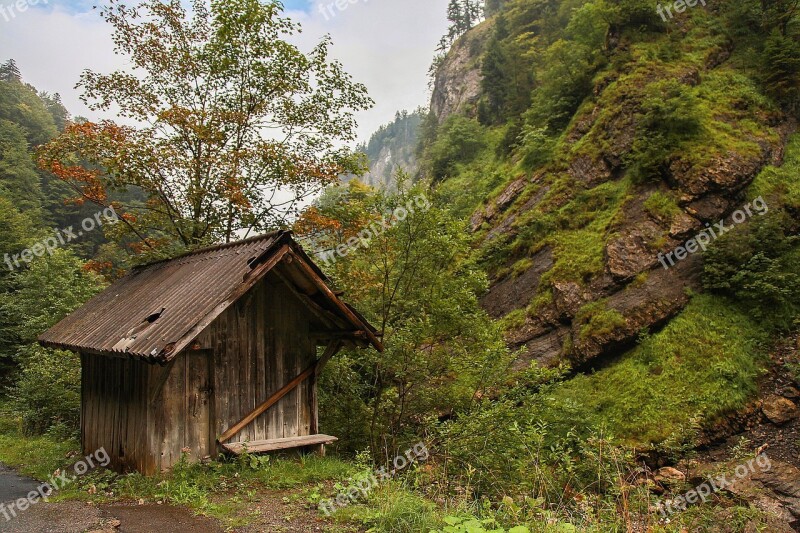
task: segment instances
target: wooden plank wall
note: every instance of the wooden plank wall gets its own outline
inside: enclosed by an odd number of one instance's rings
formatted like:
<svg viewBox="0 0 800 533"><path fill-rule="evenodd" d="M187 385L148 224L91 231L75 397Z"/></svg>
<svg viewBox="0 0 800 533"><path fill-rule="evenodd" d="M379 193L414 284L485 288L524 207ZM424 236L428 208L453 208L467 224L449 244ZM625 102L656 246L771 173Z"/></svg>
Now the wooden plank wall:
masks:
<svg viewBox="0 0 800 533"><path fill-rule="evenodd" d="M216 437L211 430L211 417L212 393L210 370L211 353L207 351L197 351L180 353L172 364L166 367L150 366L150 396L151 400L150 415L151 423L148 430L151 453L155 460L155 471L163 471L169 469L181 459L184 447L190 450L189 461L199 461L214 453L215 447L213 443Z"/></svg>
<svg viewBox="0 0 800 533"><path fill-rule="evenodd" d="M119 471L138 471L150 473L156 471L147 436L148 420L147 396L150 365L136 360L82 354L82 397L81 432L83 451L87 456L103 447L112 461L110 467Z"/></svg>
<svg viewBox="0 0 800 533"><path fill-rule="evenodd" d="M269 275L236 304L218 318L199 338L200 346L212 348L215 397L214 401L213 426L217 436L236 423L307 368L316 359L316 347L309 334L310 323L309 312L284 284ZM230 443L309 435L312 424L311 394L312 386L308 380L231 439Z"/></svg>
<svg viewBox="0 0 800 533"><path fill-rule="evenodd" d="M86 455L104 447L112 460L111 467L119 471L137 471L150 475L170 468L179 460L184 447L190 447L193 461L214 454L216 437L241 419L311 365L316 357L316 347L309 334L311 320L305 307L282 282L269 276L215 321L198 339L203 351L181 353L167 368L132 359L82 355L82 443ZM313 428L313 380L308 380L235 436L231 443L310 435Z"/></svg>

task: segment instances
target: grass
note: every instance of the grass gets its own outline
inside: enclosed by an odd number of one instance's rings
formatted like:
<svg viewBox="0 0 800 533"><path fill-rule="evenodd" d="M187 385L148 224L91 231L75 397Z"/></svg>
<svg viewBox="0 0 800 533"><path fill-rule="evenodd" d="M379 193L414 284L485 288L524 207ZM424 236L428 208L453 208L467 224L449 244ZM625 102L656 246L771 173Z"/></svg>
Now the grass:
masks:
<svg viewBox="0 0 800 533"><path fill-rule="evenodd" d="M367 465L332 457L307 456L297 459L285 459L246 455L232 460L222 459L206 464L181 462L169 473L148 477L138 474L119 475L106 470L95 470L79 478L52 496L53 501L84 501L98 503L142 500L147 503L161 503L186 507L198 514L218 519L225 527L245 526L252 522L252 506L265 497L280 497L313 509L322 499L334 497L359 473L372 468ZM365 524L377 531L410 532L436 529L442 525L441 517L435 505L406 487L404 483L396 480L380 485L367 502L357 503L334 513L336 531L351 531L356 524ZM19 430L21 423L8 410L0 406L0 462L13 467L23 474L44 481L56 470L67 468L76 458L81 445L74 439L62 440L53 435L34 437L23 436Z"/></svg>
<svg viewBox="0 0 800 533"><path fill-rule="evenodd" d="M78 441L73 438L56 438L55 436L23 437L21 433L21 422L5 403L0 403L0 462L15 468L22 474L41 481L48 479L54 471L69 463L68 455L77 452L80 448Z"/></svg>
<svg viewBox="0 0 800 533"><path fill-rule="evenodd" d="M646 199L643 205L644 209L650 214L655 217L666 222L670 222L674 217L682 212L675 199L674 194L665 193L657 190Z"/></svg>
<svg viewBox="0 0 800 533"><path fill-rule="evenodd" d="M790 138L786 148L784 161L781 167L768 166L763 169L747 190L749 199L763 197L772 208L778 205L784 205L788 208L794 210L800 210L800 134L795 134Z"/></svg>
<svg viewBox="0 0 800 533"><path fill-rule="evenodd" d="M373 530L397 533L414 533L436 529L442 524L442 517L435 504L397 483L387 483L378 488L373 494L367 507L353 508L351 512L350 519L360 516L361 521Z"/></svg>
<svg viewBox="0 0 800 533"><path fill-rule="evenodd" d="M745 406L756 392L758 379L766 363L763 346L769 341L770 328L726 298L709 295L699 295L694 297L686 309L663 330L655 335L644 337L639 345L609 366L589 375L579 375L559 385L537 400L536 408L545 422L563 435L576 427L575 421L581 421L579 430L584 433L590 428L605 427L622 442L633 446L650 447L674 440L680 441L692 438L692 430L699 421L708 422Z"/></svg>
<svg viewBox="0 0 800 533"><path fill-rule="evenodd" d="M612 333L617 329L625 326L626 322L625 318L619 311L607 308L605 301L601 300L586 304L577 314L575 319L577 323L582 323L579 336L582 342L592 338L602 337Z"/></svg>

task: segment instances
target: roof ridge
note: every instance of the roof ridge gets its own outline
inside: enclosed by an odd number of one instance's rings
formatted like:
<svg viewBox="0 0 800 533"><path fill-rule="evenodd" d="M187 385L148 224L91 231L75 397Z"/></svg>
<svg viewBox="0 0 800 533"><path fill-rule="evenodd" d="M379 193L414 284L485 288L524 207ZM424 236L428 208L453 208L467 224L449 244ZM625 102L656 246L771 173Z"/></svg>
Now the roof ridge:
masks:
<svg viewBox="0 0 800 533"><path fill-rule="evenodd" d="M279 230L236 241L214 245L188 251L174 257L159 260L130 268L130 272L135 272L150 268L159 265L174 262L194 256L216 251L220 251L258 242L264 240L268 240L277 238L281 238L287 235L291 236L292 232L288 230Z"/></svg>

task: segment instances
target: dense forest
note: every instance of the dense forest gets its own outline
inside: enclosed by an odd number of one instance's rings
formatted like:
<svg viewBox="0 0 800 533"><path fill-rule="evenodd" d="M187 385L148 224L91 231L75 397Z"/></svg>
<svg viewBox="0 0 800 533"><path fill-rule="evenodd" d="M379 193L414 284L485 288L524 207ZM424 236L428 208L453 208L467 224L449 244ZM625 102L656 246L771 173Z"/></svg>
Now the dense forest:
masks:
<svg viewBox="0 0 800 533"><path fill-rule="evenodd" d="M148 75L142 82L122 74L85 73L79 84L100 113L117 104L131 117L156 126L136 128L72 117L57 97L28 86L12 59L0 66L0 251L8 265L0 273L0 379L5 391L1 407L14 415L0 442L74 442L78 426L80 369L75 355L38 348L35 337L135 265L278 228L291 228L312 256L348 243L373 224L384 222L384 232L323 267L338 287L380 332L387 351L344 350L320 377L322 429L340 438L330 462L312 463L300 498L312 504L421 441L430 448L430 459L324 524L332 531L452 532L609 531L796 531L800 524L800 240L800 18L799 0L727 0L659 6L640 0L452 0L446 14L452 25L432 59L430 107L402 114L354 150L354 112L370 107L371 99L328 55L326 39L310 54L272 44L297 30L275 3L241 0L199 11L183 33L170 24L190 17L179 5L144 2L144 9L164 27L142 25L123 7L104 11L124 54L135 55ZM287 489L273 478L294 467L255 457L182 467L155 481L103 472L79 487L77 498L96 490L187 506L236 528L249 503L219 504L235 490ZM768 456L771 472L755 474L696 505L663 507L712 476ZM25 261L22 252L105 211L96 230ZM282 143L266 139L255 123L299 132ZM387 216L411 204L418 208L387 224ZM187 44L202 53L178 54Z"/></svg>

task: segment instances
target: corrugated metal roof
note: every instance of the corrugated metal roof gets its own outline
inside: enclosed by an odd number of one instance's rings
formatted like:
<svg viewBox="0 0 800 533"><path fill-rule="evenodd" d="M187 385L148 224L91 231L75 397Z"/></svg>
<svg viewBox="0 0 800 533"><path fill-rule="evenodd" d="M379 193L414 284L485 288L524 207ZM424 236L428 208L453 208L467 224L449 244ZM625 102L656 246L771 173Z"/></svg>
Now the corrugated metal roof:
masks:
<svg viewBox="0 0 800 533"><path fill-rule="evenodd" d="M199 334L204 326L255 282L251 272L261 279L271 268L270 264L260 268L283 252L286 245L302 254L300 247L293 241L289 232L277 232L244 241L205 249L133 270L41 336L38 341L46 346L77 351L88 351L112 355L128 355L154 361L166 361L173 355L174 345L191 341L186 335ZM310 263L323 282L325 277L315 264ZM367 323L354 325L370 328Z"/></svg>

